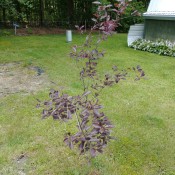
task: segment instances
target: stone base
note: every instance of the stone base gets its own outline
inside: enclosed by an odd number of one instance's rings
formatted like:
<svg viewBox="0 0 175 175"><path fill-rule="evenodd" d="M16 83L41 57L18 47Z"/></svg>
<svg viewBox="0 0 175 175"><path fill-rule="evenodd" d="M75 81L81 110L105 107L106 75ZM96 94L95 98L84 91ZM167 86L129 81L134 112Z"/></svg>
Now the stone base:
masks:
<svg viewBox="0 0 175 175"><path fill-rule="evenodd" d="M175 42L175 20L163 20L149 19L145 19L145 26L144 37L145 39L154 41L158 39L163 39L168 40L172 42Z"/></svg>
<svg viewBox="0 0 175 175"><path fill-rule="evenodd" d="M138 39L142 39L143 38L144 30L144 24L137 24L130 26L130 29L129 29L127 41L129 47L134 41L136 41Z"/></svg>

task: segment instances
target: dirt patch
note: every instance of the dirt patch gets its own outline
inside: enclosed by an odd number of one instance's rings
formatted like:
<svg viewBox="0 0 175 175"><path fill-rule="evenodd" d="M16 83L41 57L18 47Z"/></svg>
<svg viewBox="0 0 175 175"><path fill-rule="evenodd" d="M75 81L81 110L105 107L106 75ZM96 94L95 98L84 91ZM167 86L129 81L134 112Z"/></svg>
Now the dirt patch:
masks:
<svg viewBox="0 0 175 175"><path fill-rule="evenodd" d="M54 34L65 34L66 30L65 29L53 28L20 28L22 29L17 29L17 35L21 36L22 35L39 35Z"/></svg>
<svg viewBox="0 0 175 175"><path fill-rule="evenodd" d="M44 71L44 70L39 67L35 66L25 66L21 63L9 63L7 64L0 64L0 98L6 96L10 94L19 93L32 93L42 89L43 88L48 87L50 83L49 82L48 78Z"/></svg>

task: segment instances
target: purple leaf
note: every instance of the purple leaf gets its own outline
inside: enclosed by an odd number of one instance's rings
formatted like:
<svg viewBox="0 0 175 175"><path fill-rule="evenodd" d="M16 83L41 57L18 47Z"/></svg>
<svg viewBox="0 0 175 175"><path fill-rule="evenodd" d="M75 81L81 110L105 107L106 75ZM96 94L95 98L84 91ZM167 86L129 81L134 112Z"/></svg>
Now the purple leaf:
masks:
<svg viewBox="0 0 175 175"><path fill-rule="evenodd" d="M112 5L110 4L105 7L108 8L112 7Z"/></svg>
<svg viewBox="0 0 175 175"><path fill-rule="evenodd" d="M67 110L67 118L69 119L73 118L72 117L70 110Z"/></svg>
<svg viewBox="0 0 175 175"><path fill-rule="evenodd" d="M93 18L92 17L92 21L97 22L97 19Z"/></svg>
<svg viewBox="0 0 175 175"><path fill-rule="evenodd" d="M91 92L92 91L88 91L86 92L81 96L86 96L90 94Z"/></svg>
<svg viewBox="0 0 175 175"><path fill-rule="evenodd" d="M96 155L96 150L93 148L91 148L90 151L92 157L95 157Z"/></svg>
<svg viewBox="0 0 175 175"><path fill-rule="evenodd" d="M99 129L101 128L101 126L97 124L93 124L93 127Z"/></svg>
<svg viewBox="0 0 175 175"><path fill-rule="evenodd" d="M76 27L79 31L79 26L77 25L75 25L75 29Z"/></svg>
<svg viewBox="0 0 175 175"><path fill-rule="evenodd" d="M140 74L141 77L145 76L145 75L144 71L141 71L141 76Z"/></svg>
<svg viewBox="0 0 175 175"><path fill-rule="evenodd" d="M114 126L112 125L106 125L106 128L114 128Z"/></svg>
<svg viewBox="0 0 175 175"><path fill-rule="evenodd" d="M81 31L84 27L84 25L80 27L80 29Z"/></svg>
<svg viewBox="0 0 175 175"><path fill-rule="evenodd" d="M102 4L98 1L91 2L94 4L98 5Z"/></svg>
<svg viewBox="0 0 175 175"><path fill-rule="evenodd" d="M103 153L103 150L102 149L98 149L97 150L99 153Z"/></svg>
<svg viewBox="0 0 175 175"><path fill-rule="evenodd" d="M72 149L73 149L73 144L71 140L69 143L69 148Z"/></svg>
<svg viewBox="0 0 175 175"><path fill-rule="evenodd" d="M99 140L100 139L93 138L88 141L94 142L98 142Z"/></svg>

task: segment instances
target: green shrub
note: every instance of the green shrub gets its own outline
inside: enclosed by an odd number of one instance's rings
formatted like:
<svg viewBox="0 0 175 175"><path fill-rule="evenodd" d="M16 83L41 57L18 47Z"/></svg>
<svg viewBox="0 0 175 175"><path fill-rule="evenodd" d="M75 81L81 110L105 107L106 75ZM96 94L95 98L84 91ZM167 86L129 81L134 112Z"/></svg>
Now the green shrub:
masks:
<svg viewBox="0 0 175 175"><path fill-rule="evenodd" d="M135 49L136 50L140 50L149 52L158 54L160 55L171 56L175 57L175 43L173 43L169 41L160 39L155 41L155 42L148 40L143 39L140 39L136 40L136 41L132 43L130 47Z"/></svg>
<svg viewBox="0 0 175 175"><path fill-rule="evenodd" d="M0 33L1 36L8 36L12 35L12 31L10 30L2 30Z"/></svg>
<svg viewBox="0 0 175 175"><path fill-rule="evenodd" d="M121 17L120 25L117 30L118 32L123 33L127 33L129 30L130 26L136 24L140 23L144 23L144 20L142 15L140 15L146 11L146 8L144 2L140 1L138 2L134 0L135 1L132 1L126 10L126 11ZM139 15L133 15L134 11L137 11L141 14Z"/></svg>
<svg viewBox="0 0 175 175"><path fill-rule="evenodd" d="M32 28L27 28L27 33L29 34L33 34L33 32Z"/></svg>

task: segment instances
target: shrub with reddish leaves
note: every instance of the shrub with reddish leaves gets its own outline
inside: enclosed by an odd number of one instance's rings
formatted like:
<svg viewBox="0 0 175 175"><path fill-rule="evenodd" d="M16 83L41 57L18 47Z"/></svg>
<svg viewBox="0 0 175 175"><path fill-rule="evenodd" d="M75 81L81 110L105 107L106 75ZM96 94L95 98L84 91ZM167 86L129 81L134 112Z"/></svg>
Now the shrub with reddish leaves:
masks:
<svg viewBox="0 0 175 175"><path fill-rule="evenodd" d="M99 102L99 98L100 94L104 88L111 86L118 83L122 80L126 79L130 70L137 74L135 80L138 80L146 74L139 65L135 68L129 68L125 70L119 70L117 66L113 66L111 70L111 74L107 74L101 79L98 75L97 69L98 63L98 59L104 57L105 51L100 51L98 47L101 42L106 40L108 36L112 35L115 29L118 25L120 14L123 13L128 4L127 2L121 1L118 4L118 9L111 9L112 6L110 5L103 6L99 1L95 1L94 4L97 5L97 11L92 20L94 21L94 25L89 33L86 37L85 42L80 46L74 45L71 52L70 56L77 61L80 61L85 59L87 60L84 67L80 70L80 80L82 81L83 89L84 93L76 96L70 96L67 94L53 90L49 93L50 99L40 104L44 107L42 116L45 118L52 116L53 119L57 119L63 121L68 121L74 118L76 119L78 132L73 134L71 133L66 133L64 141L66 145L72 149L75 147L77 147L81 154L89 152L92 157L96 156L98 153L102 153L104 148L105 148L111 139L115 139L111 135L111 130L113 127L107 116L102 110L102 106ZM101 31L100 35L96 38L92 36L95 29ZM76 26L82 35L83 33L83 27ZM114 13L116 19L111 19L110 13Z"/></svg>

